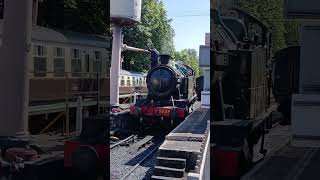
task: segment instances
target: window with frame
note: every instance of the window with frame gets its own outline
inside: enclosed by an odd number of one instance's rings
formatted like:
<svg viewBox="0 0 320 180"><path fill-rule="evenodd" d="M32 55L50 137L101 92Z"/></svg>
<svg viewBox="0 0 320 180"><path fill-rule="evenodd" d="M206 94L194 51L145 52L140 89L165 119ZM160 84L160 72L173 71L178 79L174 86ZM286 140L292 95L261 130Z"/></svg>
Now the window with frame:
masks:
<svg viewBox="0 0 320 180"><path fill-rule="evenodd" d="M34 64L34 76L37 77L44 77L46 76L47 68L47 50L45 46L38 45L34 45L36 46L33 46Z"/></svg>
<svg viewBox="0 0 320 180"><path fill-rule="evenodd" d="M142 78L140 76L139 81L139 85L142 86Z"/></svg>
<svg viewBox="0 0 320 180"><path fill-rule="evenodd" d="M125 81L124 76L121 76L121 81L120 82L121 86L125 86Z"/></svg>
<svg viewBox="0 0 320 180"><path fill-rule="evenodd" d="M127 76L127 86L131 86L131 80L130 76Z"/></svg>
<svg viewBox="0 0 320 180"><path fill-rule="evenodd" d="M102 64L101 60L95 60L94 62L93 71L99 73L103 72L102 71Z"/></svg>
<svg viewBox="0 0 320 180"><path fill-rule="evenodd" d="M135 86L136 84L135 85L136 80L135 82L135 77L133 77L132 80L132 85Z"/></svg>
<svg viewBox="0 0 320 180"><path fill-rule="evenodd" d="M95 51L95 57L93 69L94 72L101 73L102 71L102 55L100 51Z"/></svg>
<svg viewBox="0 0 320 180"><path fill-rule="evenodd" d="M72 54L71 67L72 76L77 77L81 76L82 69L81 62L80 50L78 49L71 49L72 53L70 54Z"/></svg>
<svg viewBox="0 0 320 180"><path fill-rule="evenodd" d="M64 77L65 69L65 49L63 48L55 47L54 50L54 76L57 77Z"/></svg>
<svg viewBox="0 0 320 180"><path fill-rule="evenodd" d="M90 56L91 55L87 54L86 53L84 65L85 67L85 72L90 72Z"/></svg>

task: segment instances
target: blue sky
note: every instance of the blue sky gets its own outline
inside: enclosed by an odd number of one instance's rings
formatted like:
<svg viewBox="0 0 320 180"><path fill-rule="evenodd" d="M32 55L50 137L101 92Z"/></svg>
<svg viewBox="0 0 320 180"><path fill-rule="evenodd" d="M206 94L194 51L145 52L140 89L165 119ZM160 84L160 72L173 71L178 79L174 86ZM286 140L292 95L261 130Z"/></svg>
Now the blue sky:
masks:
<svg viewBox="0 0 320 180"><path fill-rule="evenodd" d="M210 32L210 0L163 0L167 13L168 17L172 19L171 25L175 32L174 40L176 49L178 51L182 49L188 48L195 49L199 52L199 45L205 44L205 33Z"/></svg>

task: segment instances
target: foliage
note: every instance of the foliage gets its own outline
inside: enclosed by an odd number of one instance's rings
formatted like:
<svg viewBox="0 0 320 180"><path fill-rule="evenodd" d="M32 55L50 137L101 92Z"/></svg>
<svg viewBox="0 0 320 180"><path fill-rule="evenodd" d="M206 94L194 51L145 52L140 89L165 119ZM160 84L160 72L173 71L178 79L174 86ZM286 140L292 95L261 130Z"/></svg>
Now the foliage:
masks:
<svg viewBox="0 0 320 180"><path fill-rule="evenodd" d="M200 70L199 66L198 61L197 51L193 49L184 49L180 51L175 53L174 55L174 59L178 61L182 61L192 68L194 69L196 77L200 75Z"/></svg>
<svg viewBox="0 0 320 180"><path fill-rule="evenodd" d="M299 29L300 25L297 20L287 20L283 18L283 4L284 6L283 0L240 0L240 7L246 11L256 16L260 19L266 21L272 29L272 44L274 48L273 50L276 51L285 47L299 44Z"/></svg>
<svg viewBox="0 0 320 180"><path fill-rule="evenodd" d="M286 31L285 34L285 38L287 46L291 46L298 45L299 43L299 33L300 23L296 20L287 20L285 23L285 27Z"/></svg>
<svg viewBox="0 0 320 180"><path fill-rule="evenodd" d="M155 48L162 54L167 54L174 55L174 45L173 41L174 33L173 29L171 28L170 21L167 16L166 11L162 2L157 0L143 0L142 2L141 23L133 27L123 29L124 37L124 43L130 46L141 48L147 48L147 46ZM129 52L123 52L124 60L123 68L129 70L145 72L145 71L149 70L149 66L150 62L149 58L149 54L145 53Z"/></svg>
<svg viewBox="0 0 320 180"><path fill-rule="evenodd" d="M86 0L88 1L80 0L65 0L64 3L66 15L67 15L64 20L65 22L65 29L70 29L79 32L84 32L98 34L103 34L107 32L107 28L109 25L109 13L107 10L107 0Z"/></svg>
<svg viewBox="0 0 320 180"><path fill-rule="evenodd" d="M87 33L100 34L110 35L109 20L109 3L105 0L44 0L43 3L39 3L39 12L38 25L56 28L74 31Z"/></svg>
<svg viewBox="0 0 320 180"><path fill-rule="evenodd" d="M255 16L259 19L265 22L267 22L268 26L271 28L272 34L272 44L273 50L274 52L283 48L286 47L285 32L284 20L283 15L283 7L282 9L283 1L281 0L253 0L255 1L249 0L240 0L239 2L240 8L251 14Z"/></svg>

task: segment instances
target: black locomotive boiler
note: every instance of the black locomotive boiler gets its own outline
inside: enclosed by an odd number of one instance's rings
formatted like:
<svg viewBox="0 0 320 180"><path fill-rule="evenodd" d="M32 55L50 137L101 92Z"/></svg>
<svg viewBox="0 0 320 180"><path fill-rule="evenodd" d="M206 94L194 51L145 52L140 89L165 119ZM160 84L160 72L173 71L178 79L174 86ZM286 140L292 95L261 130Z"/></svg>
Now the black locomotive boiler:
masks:
<svg viewBox="0 0 320 180"><path fill-rule="evenodd" d="M130 114L144 124L153 126L155 124L163 125L166 127L170 127L178 124L191 112L191 107L196 100L196 80L194 70L185 64L179 61L171 61L169 55L160 55L160 63L154 67L148 72L146 80L148 90L148 94L146 98L137 99L135 104L130 105Z"/></svg>

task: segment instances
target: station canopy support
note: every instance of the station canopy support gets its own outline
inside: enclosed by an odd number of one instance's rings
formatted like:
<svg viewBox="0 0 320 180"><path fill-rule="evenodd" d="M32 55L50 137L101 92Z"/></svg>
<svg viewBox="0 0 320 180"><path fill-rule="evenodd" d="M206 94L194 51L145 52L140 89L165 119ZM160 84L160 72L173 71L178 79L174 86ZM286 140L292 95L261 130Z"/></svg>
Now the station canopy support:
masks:
<svg viewBox="0 0 320 180"><path fill-rule="evenodd" d="M28 135L28 121L29 89L29 83L27 73L28 68L27 66L31 56L31 40L32 18L32 0L6 0L4 6L2 46L0 48L0 81L1 85L0 92L0 136L20 136Z"/></svg>

